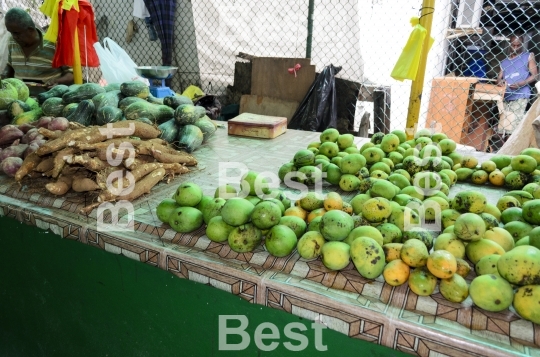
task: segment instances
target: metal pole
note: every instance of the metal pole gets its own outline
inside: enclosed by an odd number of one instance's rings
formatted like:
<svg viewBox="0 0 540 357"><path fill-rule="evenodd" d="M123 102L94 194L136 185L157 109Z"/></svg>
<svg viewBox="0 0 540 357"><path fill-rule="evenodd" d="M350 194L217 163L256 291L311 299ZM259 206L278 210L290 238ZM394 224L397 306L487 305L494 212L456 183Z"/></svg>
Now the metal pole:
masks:
<svg viewBox="0 0 540 357"><path fill-rule="evenodd" d="M306 51L306 58L311 58L312 41L313 29L313 20L314 4L314 0L309 0L308 15L307 32L308 32L307 36Z"/></svg>
<svg viewBox="0 0 540 357"><path fill-rule="evenodd" d="M409 101L406 128L408 139L411 139L414 135L415 127L418 123L420 110L425 73L427 61L429 41L430 41L433 16L435 4L435 0L423 0L421 14L419 22L427 31L419 63L419 66L416 78L412 83Z"/></svg>

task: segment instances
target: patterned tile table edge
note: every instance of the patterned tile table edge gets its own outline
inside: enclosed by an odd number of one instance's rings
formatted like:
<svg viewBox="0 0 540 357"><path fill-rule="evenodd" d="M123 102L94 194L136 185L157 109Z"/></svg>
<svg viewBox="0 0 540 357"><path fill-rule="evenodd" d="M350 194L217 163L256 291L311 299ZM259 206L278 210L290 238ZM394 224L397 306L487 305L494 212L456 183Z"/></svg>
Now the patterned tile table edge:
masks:
<svg viewBox="0 0 540 357"><path fill-rule="evenodd" d="M392 348L407 353L423 357L426 357L434 355L442 356L463 357L480 357L487 356L492 357L501 356L508 356L508 353L495 353L492 349L487 350L483 347L479 353L475 353L479 346L472 346L464 344L462 341L456 341L456 345L452 345L445 343L437 336L434 338L430 338L399 329L396 329L394 342Z"/></svg>
<svg viewBox="0 0 540 357"><path fill-rule="evenodd" d="M112 234L97 231L94 227L88 227L86 231L88 245L96 247L115 254L120 254L144 263L161 268L181 278L185 278L194 281L212 286L239 296L250 302L255 303L262 299L258 295L262 272L252 269L248 266L242 266L228 262L221 261L195 248L187 247L178 248L173 244L161 242L162 246L157 248L155 236L138 232L136 238L130 237L128 233L116 232Z"/></svg>
<svg viewBox="0 0 540 357"><path fill-rule="evenodd" d="M63 238L79 241L85 244L85 237L86 225L78 220L67 217L63 215L54 215L41 208L31 204L21 202L0 194L0 216L12 218L24 224L36 226L45 230L50 229L53 233L57 234Z"/></svg>
<svg viewBox="0 0 540 357"><path fill-rule="evenodd" d="M524 354L493 346L488 342L480 343L452 335L447 335L439 331L396 319L396 308L390 308L385 315L357 305L346 306L342 303L337 302L334 298L316 293L293 286L266 280L265 285L265 305L274 308L282 310L307 319L324 324L329 328L342 333L350 337L368 341L418 356L478 356L493 357L516 356L529 356L533 354Z"/></svg>
<svg viewBox="0 0 540 357"><path fill-rule="evenodd" d="M392 344L387 346L394 349L420 356L430 356L434 354L440 355L457 356L474 356L497 357L520 356L537 356L538 354L526 348L525 354L496 346L488 341L484 343L477 343L480 341L463 338L454 335L442 333L436 330L426 329L421 326L401 321L393 321L394 331Z"/></svg>
<svg viewBox="0 0 540 357"><path fill-rule="evenodd" d="M443 331L450 335L455 335L467 340L474 336L476 342L493 344L493 346L517 353L529 353L538 356L540 352L538 345L540 338L540 326L521 318L510 308L497 313L484 310L474 305L470 297L461 303L452 303L445 299L437 289L429 296L419 296L413 293L408 289L400 289L396 291L396 300L403 304L398 319L412 325L423 326L427 329L433 329Z"/></svg>
<svg viewBox="0 0 540 357"><path fill-rule="evenodd" d="M326 296L317 295L297 288L265 281L265 296L264 305L291 313L295 315L324 325L328 328L340 332L350 337L360 339L382 345L389 345L385 343L387 330L392 327L388 324L392 321L387 316L370 311L351 306L345 310L343 305L338 304L336 301Z"/></svg>
<svg viewBox="0 0 540 357"><path fill-rule="evenodd" d="M167 252L166 260L167 260L166 270L178 277L187 279L226 291L243 299L251 303L261 303L263 299L262 279L260 275L251 271L241 270L225 265L221 262L212 261L203 257L180 252Z"/></svg>
<svg viewBox="0 0 540 357"><path fill-rule="evenodd" d="M138 238L130 238L122 235L117 232L110 234L95 230L95 227L89 227L86 231L86 240L88 245L101 249L114 254L122 255L140 262L163 269L164 268L163 255L164 248L159 247L142 239L142 234L138 233Z"/></svg>

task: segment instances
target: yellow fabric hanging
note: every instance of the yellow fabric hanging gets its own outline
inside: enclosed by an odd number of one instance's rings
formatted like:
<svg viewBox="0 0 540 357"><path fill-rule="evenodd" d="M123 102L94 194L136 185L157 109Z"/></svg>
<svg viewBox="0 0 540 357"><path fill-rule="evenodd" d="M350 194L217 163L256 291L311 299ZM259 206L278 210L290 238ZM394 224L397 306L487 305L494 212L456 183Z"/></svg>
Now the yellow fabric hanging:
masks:
<svg viewBox="0 0 540 357"><path fill-rule="evenodd" d="M67 11L71 9L73 7L78 13L79 11L78 0L64 0L62 5L62 9Z"/></svg>
<svg viewBox="0 0 540 357"><path fill-rule="evenodd" d="M41 7L39 8L41 12L45 15L49 17L52 17L54 13L54 9L57 5L60 0L45 0Z"/></svg>
<svg viewBox="0 0 540 357"><path fill-rule="evenodd" d="M59 27L58 8L60 0L46 0L40 8L40 11L45 15L51 18L51 22L44 36L44 39L49 41L53 43L56 43L58 35Z"/></svg>
<svg viewBox="0 0 540 357"><path fill-rule="evenodd" d="M410 18L413 29L405 46L394 68L391 73L391 77L397 80L402 81L406 79L415 80L418 70L421 55L423 50L423 46L427 31L424 27L420 25L418 17ZM429 51L435 39L430 38L429 44L426 50Z"/></svg>
<svg viewBox="0 0 540 357"><path fill-rule="evenodd" d="M69 11L72 7L79 13L79 9L78 0L46 0L40 8L40 11L51 18L51 24L43 38L51 42L56 43L57 41L59 29L59 18L58 13L60 1L62 1L62 10ZM73 66L74 84L82 84L82 69L80 55L80 51L78 33L77 29L75 29L73 48Z"/></svg>

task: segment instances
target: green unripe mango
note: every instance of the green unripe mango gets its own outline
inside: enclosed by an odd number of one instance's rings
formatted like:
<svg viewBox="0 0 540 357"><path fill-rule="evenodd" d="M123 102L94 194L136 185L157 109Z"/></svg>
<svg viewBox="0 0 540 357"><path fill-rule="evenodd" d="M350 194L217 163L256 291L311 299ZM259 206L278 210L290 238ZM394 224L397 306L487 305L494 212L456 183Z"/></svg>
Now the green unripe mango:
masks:
<svg viewBox="0 0 540 357"><path fill-rule="evenodd" d="M351 258L358 272L364 277L370 279L374 279L381 275L384 269L385 263L386 265L384 252L382 248L374 239L367 237L360 237L351 242L350 251Z"/></svg>

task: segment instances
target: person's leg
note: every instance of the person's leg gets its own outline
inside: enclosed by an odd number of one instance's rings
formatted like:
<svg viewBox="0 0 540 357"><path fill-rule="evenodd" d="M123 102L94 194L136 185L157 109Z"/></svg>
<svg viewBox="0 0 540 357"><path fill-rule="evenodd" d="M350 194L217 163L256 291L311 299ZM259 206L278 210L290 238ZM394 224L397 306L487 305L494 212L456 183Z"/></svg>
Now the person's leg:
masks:
<svg viewBox="0 0 540 357"><path fill-rule="evenodd" d="M526 108L528 103L528 99L524 98L525 99L519 99L515 101L513 101L513 108L515 115L515 121L513 124L512 131L515 130L524 117Z"/></svg>
<svg viewBox="0 0 540 357"><path fill-rule="evenodd" d="M513 101L506 101L503 103L504 111L501 115L497 129L490 139L490 147L489 151L492 153L496 153L504 144L508 138L517 127L523 118L528 99L521 99Z"/></svg>
<svg viewBox="0 0 540 357"><path fill-rule="evenodd" d="M509 136L517 127L523 118L525 113L525 109L527 104L528 99L520 99L512 101L504 101L504 112L502 120L500 120L498 128L498 133L504 136Z"/></svg>
<svg viewBox="0 0 540 357"><path fill-rule="evenodd" d="M498 126L494 129L494 133L490 140L490 153L496 153L501 148L505 141L505 133L511 129L512 122L514 121L515 115L512 110L513 101L503 101L503 112L499 114Z"/></svg>

